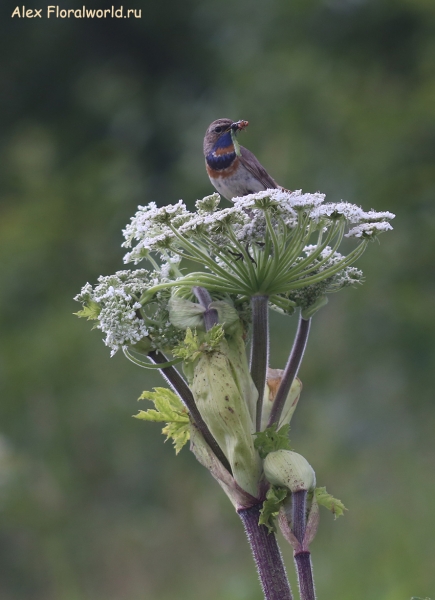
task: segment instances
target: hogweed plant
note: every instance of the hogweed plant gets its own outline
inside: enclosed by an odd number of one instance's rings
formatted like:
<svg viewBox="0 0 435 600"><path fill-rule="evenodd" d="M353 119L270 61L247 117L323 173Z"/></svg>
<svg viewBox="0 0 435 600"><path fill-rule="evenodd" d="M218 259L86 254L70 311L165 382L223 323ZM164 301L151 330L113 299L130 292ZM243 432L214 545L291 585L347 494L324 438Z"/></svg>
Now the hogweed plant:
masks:
<svg viewBox="0 0 435 600"><path fill-rule="evenodd" d="M220 209L218 193L196 201L196 212L190 212L182 202L158 208L154 202L141 207L124 230L125 263L146 264L148 268L131 269L100 277L96 286L86 284L76 299L84 306L77 316L95 320L113 354L120 350L139 367L159 369L169 386L144 392L140 398L154 403L154 409L141 410L136 418L166 423L163 433L174 442L176 454L190 439L190 448L200 463L208 469L230 499L242 521L253 554L266 600L289 600L293 597L275 535L278 526L293 548L301 600L314 600L315 592L309 548L319 523L319 505L324 505L339 517L346 507L317 485L314 470L306 459L291 448L289 438L290 422L300 397L301 383L297 376L306 345L312 317L327 301L328 294L362 282L362 272L353 265L379 234L390 229L391 212L365 211L347 202L324 203L324 195L272 189L234 199L232 207ZM299 314L298 330L284 370L269 368L269 308L289 316ZM338 251L344 236L356 242L347 256Z"/></svg>

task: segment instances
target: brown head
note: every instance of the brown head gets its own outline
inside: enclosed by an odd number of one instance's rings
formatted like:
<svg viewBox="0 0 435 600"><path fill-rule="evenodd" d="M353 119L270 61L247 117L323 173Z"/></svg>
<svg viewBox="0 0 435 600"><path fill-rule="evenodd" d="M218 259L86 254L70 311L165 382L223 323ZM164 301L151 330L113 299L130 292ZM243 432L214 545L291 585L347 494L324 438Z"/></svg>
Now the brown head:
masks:
<svg viewBox="0 0 435 600"><path fill-rule="evenodd" d="M217 143L220 138L232 130L236 132L241 130L248 126L248 121L243 121L243 120L235 122L230 119L223 118L214 121L209 126L205 134L203 148L205 157L211 152L212 152Z"/></svg>

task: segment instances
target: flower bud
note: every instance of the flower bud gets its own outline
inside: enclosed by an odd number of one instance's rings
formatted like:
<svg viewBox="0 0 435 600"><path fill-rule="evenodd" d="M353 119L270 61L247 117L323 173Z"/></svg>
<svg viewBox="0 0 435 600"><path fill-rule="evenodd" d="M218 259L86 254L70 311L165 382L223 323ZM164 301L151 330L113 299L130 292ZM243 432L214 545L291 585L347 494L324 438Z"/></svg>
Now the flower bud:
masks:
<svg viewBox="0 0 435 600"><path fill-rule="evenodd" d="M264 462L264 470L266 477L271 484L282 487L288 488L292 493L304 490L308 491L314 489L316 484L315 473L311 466L305 458L299 454L289 450L278 450L268 454Z"/></svg>
<svg viewBox="0 0 435 600"><path fill-rule="evenodd" d="M283 377L284 371L280 369L274 369L268 368L267 375L267 379L263 401L261 428L262 432L267 427L274 401ZM288 394L279 420L278 429L284 425L289 424L297 405L302 388L302 382L296 377Z"/></svg>
<svg viewBox="0 0 435 600"><path fill-rule="evenodd" d="M219 348L211 352L203 352L194 363L191 384L191 388L197 407L215 439L230 462L235 481L244 490L253 496L257 496L261 470L260 458L254 447L254 428L249 409L256 397L256 391L250 375L241 331L236 336L221 340ZM243 358L241 353L243 347Z"/></svg>

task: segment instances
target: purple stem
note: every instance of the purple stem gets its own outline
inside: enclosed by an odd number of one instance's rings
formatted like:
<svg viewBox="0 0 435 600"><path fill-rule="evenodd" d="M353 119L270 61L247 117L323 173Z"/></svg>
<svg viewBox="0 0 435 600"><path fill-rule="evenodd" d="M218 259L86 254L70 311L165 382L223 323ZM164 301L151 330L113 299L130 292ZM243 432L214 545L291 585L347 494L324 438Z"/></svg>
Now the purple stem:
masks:
<svg viewBox="0 0 435 600"><path fill-rule="evenodd" d="M293 492L291 497L292 503L292 514L291 519L292 527L292 531L298 541L302 544L304 537L306 525L306 504L307 490L301 490L299 491Z"/></svg>
<svg viewBox="0 0 435 600"><path fill-rule="evenodd" d="M209 308L209 306L212 301L209 291L202 287L196 286L191 289L198 300L200 305L206 309L204 313L203 312L204 323L206 331L209 331L212 327L218 323L218 314L217 310L213 308Z"/></svg>
<svg viewBox="0 0 435 600"><path fill-rule="evenodd" d="M294 559L298 575L300 595L301 600L316 600L314 584L312 573L311 556L310 551L303 551L295 554Z"/></svg>
<svg viewBox="0 0 435 600"><path fill-rule="evenodd" d="M265 600L293 600L290 587L280 551L274 533L269 533L266 526L258 524L262 503L249 508L237 510L243 523L256 565L263 591Z"/></svg>
<svg viewBox="0 0 435 600"><path fill-rule="evenodd" d="M216 441L202 417L196 405L194 398L190 389L185 381L173 366L160 369L162 375L178 395L190 413L191 417L201 433L204 439L218 459L228 471L232 474L230 463ZM148 353L148 358L156 364L167 362L168 359L161 353L156 351L152 351Z"/></svg>
<svg viewBox="0 0 435 600"><path fill-rule="evenodd" d="M252 379L258 392L258 396L256 412L256 430L258 433L261 429L261 421L263 401L264 394L267 376L267 371L269 359L269 334L268 311L268 296L254 296L251 298L252 318L252 332L251 351L250 370Z"/></svg>
<svg viewBox="0 0 435 600"><path fill-rule="evenodd" d="M315 600L315 595L314 582L312 573L311 556L307 548L295 553L294 558L297 571L301 600ZM292 513L291 517L292 531L295 536L302 546L304 540L306 525L306 508L307 490L301 490L296 492L292 493Z"/></svg>
<svg viewBox="0 0 435 600"><path fill-rule="evenodd" d="M268 427L275 423L278 423L286 400L292 384L297 374L303 357L310 329L311 319L306 320L301 316L299 320L298 328L293 346L277 393L271 411Z"/></svg>

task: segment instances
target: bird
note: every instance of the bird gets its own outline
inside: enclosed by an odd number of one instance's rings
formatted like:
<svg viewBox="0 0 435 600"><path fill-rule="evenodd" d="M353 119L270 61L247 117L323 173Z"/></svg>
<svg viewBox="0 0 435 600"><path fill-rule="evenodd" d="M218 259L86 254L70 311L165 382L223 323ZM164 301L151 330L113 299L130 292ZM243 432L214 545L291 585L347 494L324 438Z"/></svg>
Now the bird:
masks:
<svg viewBox="0 0 435 600"><path fill-rule="evenodd" d="M239 144L236 138L236 134L246 128L250 122L243 120L235 121L225 118L214 120L209 126L205 134L203 147L207 172L212 184L221 195L228 200L249 194L272 188L281 188L261 164L253 153Z"/></svg>

